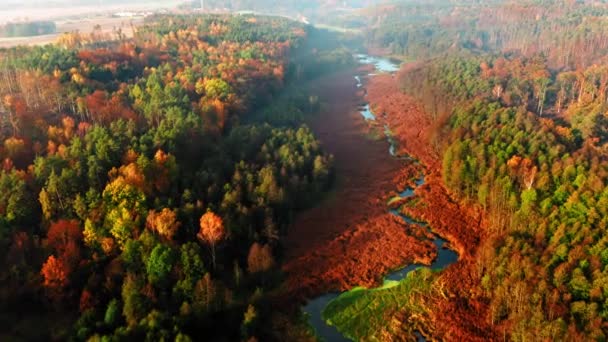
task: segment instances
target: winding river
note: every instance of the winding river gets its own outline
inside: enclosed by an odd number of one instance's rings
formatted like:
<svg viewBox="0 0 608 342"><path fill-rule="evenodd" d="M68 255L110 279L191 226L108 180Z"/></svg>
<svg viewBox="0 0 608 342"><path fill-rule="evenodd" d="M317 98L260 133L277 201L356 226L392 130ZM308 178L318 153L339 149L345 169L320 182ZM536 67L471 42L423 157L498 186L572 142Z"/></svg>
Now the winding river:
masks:
<svg viewBox="0 0 608 342"><path fill-rule="evenodd" d="M333 325L328 325L322 317L322 313L326 306L333 300L340 296L340 293L328 293L311 300L303 307L303 311L307 314L310 324L321 339L327 342L334 342L349 341ZM444 247L447 241L434 234L429 226L400 213L398 209L389 209L390 213L400 217L406 223L425 227L434 237L433 242L438 251L437 257L429 267L433 269L442 269L458 260L458 254L451 250ZM399 70L399 65L386 58L382 58L359 54L355 56L361 64L375 65L376 72L384 73L388 72L393 73ZM399 281L403 279L411 272L422 267L428 267L424 265L412 264L394 271L385 276L384 281L390 280L395 281ZM389 143L389 152L392 157L403 159L413 159L410 155L397 155L397 142L393 139L389 126L384 126L384 133ZM365 120L376 120L376 116L371 110L369 102L359 107L359 111ZM414 196L414 189L409 187L399 192L399 197L406 198ZM362 75L355 75L354 77L357 83L357 88L363 88ZM423 185L425 182L424 175L415 181L417 186ZM417 331L416 336L419 341L424 341L424 339ZM375 74L370 74L366 77L373 77Z"/></svg>

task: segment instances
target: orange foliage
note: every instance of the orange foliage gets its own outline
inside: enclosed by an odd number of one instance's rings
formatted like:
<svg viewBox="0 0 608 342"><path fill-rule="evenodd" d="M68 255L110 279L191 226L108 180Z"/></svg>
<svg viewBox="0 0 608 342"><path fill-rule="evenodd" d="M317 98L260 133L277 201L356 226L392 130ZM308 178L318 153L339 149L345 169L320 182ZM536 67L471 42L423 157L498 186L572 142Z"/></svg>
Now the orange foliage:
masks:
<svg viewBox="0 0 608 342"><path fill-rule="evenodd" d="M149 193L149 186L146 180L145 176L143 172L135 162L132 162L127 165L123 165L118 169L114 168L110 170L108 174L111 179L121 179L125 183L133 186L141 190L146 193Z"/></svg>
<svg viewBox="0 0 608 342"><path fill-rule="evenodd" d="M54 155L57 151L57 144L51 140L50 139L47 143L47 154L50 155Z"/></svg>
<svg viewBox="0 0 608 342"><path fill-rule="evenodd" d="M176 213L172 210L168 208L163 208L162 211L158 212L151 210L148 215L146 222L147 228L155 232L169 240L172 240L178 229L181 223L177 221L177 217Z"/></svg>
<svg viewBox="0 0 608 342"><path fill-rule="evenodd" d="M24 152L25 148L25 141L22 139L14 137L9 137L11 138L6 139L4 143L4 146L8 154L11 158L13 158L23 152Z"/></svg>
<svg viewBox="0 0 608 342"><path fill-rule="evenodd" d="M250 273L264 272L270 269L274 266L274 261L271 248L269 245L261 245L255 242L251 247L248 256L248 269Z"/></svg>
<svg viewBox="0 0 608 342"><path fill-rule="evenodd" d="M86 105L94 121L98 122L107 123L123 118L129 120L136 120L138 115L131 109L119 95L115 94L110 97L104 90L97 90L86 97Z"/></svg>
<svg viewBox="0 0 608 342"><path fill-rule="evenodd" d="M72 268L77 264L80 258L80 243L82 239L82 233L78 221L74 220L62 220L64 219L52 223L47 235L47 242L50 248L54 249L66 268Z"/></svg>
<svg viewBox="0 0 608 342"><path fill-rule="evenodd" d="M79 52L78 57L85 62L97 65L104 65L115 62L122 63L130 61L131 59L129 55L121 52L114 52L106 48L101 49L89 50L84 50Z"/></svg>
<svg viewBox="0 0 608 342"><path fill-rule="evenodd" d="M115 246L116 244L114 239L110 237L103 237L101 241L101 247L104 252L104 253L109 254L115 249Z"/></svg>
<svg viewBox="0 0 608 342"><path fill-rule="evenodd" d="M41 274L44 278L43 285L48 288L55 289L60 289L68 285L68 273L64 263L60 260L51 255L43 265L41 270Z"/></svg>
<svg viewBox="0 0 608 342"><path fill-rule="evenodd" d="M62 139L64 135L63 130L62 128L56 126L50 125L47 130L47 134L48 138L59 142L63 141Z"/></svg>
<svg viewBox="0 0 608 342"><path fill-rule="evenodd" d="M210 211L209 211L200 218L200 229L197 235L199 239L206 242L211 245L214 245L218 242L225 238L226 233L223 224L223 220L217 215Z"/></svg>
<svg viewBox="0 0 608 342"><path fill-rule="evenodd" d="M522 158L516 155L515 155L507 161L507 165L512 169L514 169L518 168L521 162Z"/></svg>
<svg viewBox="0 0 608 342"><path fill-rule="evenodd" d="M154 158L155 162L156 162L161 165L165 164L169 157L170 156L163 151L164 150L159 149L155 154Z"/></svg>
<svg viewBox="0 0 608 342"><path fill-rule="evenodd" d="M165 193L170 187L171 181L170 177L170 173L171 167L175 164L168 161L174 160L173 156L159 149L155 154L154 159L154 175L153 184L155 189L161 193Z"/></svg>
<svg viewBox="0 0 608 342"><path fill-rule="evenodd" d="M226 118L227 113L226 106L222 101L216 98L211 101L211 106L213 107L214 111L216 114L217 121L217 125L221 132L224 129Z"/></svg>
<svg viewBox="0 0 608 342"><path fill-rule="evenodd" d="M143 173L140 169L137 164L131 163L125 166L121 166L119 170L120 173L124 178L127 183L132 185L142 190L146 188L145 177Z"/></svg>
<svg viewBox="0 0 608 342"><path fill-rule="evenodd" d="M47 241L49 246L61 252L70 241L80 241L82 237L81 229L77 220L67 220L63 219L52 223L49 229L47 236Z"/></svg>
<svg viewBox="0 0 608 342"><path fill-rule="evenodd" d="M212 252L212 260L214 268L216 263L215 260L215 245L226 237L226 232L224 228L222 219L220 217L209 210L200 219L200 229L197 236L201 241L205 242L211 246Z"/></svg>
<svg viewBox="0 0 608 342"><path fill-rule="evenodd" d="M74 133L75 123L74 119L68 116L64 116L62 119L62 124L64 128L64 131L63 131L65 139L68 141L72 138Z"/></svg>
<svg viewBox="0 0 608 342"><path fill-rule="evenodd" d="M7 109L13 113L17 114L18 115L25 113L27 109L27 106L23 98L14 96L15 95L6 95L4 98L4 104Z"/></svg>
<svg viewBox="0 0 608 342"><path fill-rule="evenodd" d="M78 135L82 137L85 135L92 126L92 125L86 122L80 122L78 125Z"/></svg>
<svg viewBox="0 0 608 342"><path fill-rule="evenodd" d="M130 149L126 151L124 156L123 157L122 161L124 165L130 164L136 162L138 158L138 154L132 149Z"/></svg>
<svg viewBox="0 0 608 342"><path fill-rule="evenodd" d="M506 163L509 167L515 174L519 178L521 186L529 189L532 187L537 172L537 168L529 158L522 158L516 155L515 155Z"/></svg>

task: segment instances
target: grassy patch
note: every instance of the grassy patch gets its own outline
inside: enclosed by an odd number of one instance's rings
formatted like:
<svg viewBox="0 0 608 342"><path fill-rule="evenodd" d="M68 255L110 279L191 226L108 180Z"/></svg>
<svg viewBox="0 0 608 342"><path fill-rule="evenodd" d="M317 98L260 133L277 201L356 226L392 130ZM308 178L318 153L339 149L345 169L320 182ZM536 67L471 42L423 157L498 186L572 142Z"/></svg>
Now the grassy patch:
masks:
<svg viewBox="0 0 608 342"><path fill-rule="evenodd" d="M395 196L393 197L388 201L387 205L390 206L393 204L403 200L403 198L399 196Z"/></svg>
<svg viewBox="0 0 608 342"><path fill-rule="evenodd" d="M404 333L412 334L416 328L414 324L408 324L408 317L420 317L426 315L425 299L438 295L432 286L434 282L436 273L426 268L422 268L411 273L404 279L398 282L394 281L386 281L382 287L368 289L361 287L354 288L350 291L344 293L327 305L323 312L323 317L330 325L334 325L345 336L354 340L376 341L382 339L382 335L387 333L400 335Z"/></svg>

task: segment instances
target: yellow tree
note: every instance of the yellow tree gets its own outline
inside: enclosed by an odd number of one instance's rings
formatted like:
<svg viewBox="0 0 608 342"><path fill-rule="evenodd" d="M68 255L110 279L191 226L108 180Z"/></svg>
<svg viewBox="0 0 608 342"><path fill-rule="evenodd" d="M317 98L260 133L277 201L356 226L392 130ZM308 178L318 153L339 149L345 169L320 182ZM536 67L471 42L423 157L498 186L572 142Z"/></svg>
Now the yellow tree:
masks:
<svg viewBox="0 0 608 342"><path fill-rule="evenodd" d="M197 236L202 242L209 244L211 248L213 268L215 269L216 264L215 249L216 244L223 240L226 236L226 232L221 217L220 217L211 211L209 209L200 219L200 229Z"/></svg>
<svg viewBox="0 0 608 342"><path fill-rule="evenodd" d="M177 219L176 213L172 210L168 208L164 208L159 212L152 210L149 213L147 217L147 227L153 231L164 237L168 240L171 241L178 230L180 223Z"/></svg>

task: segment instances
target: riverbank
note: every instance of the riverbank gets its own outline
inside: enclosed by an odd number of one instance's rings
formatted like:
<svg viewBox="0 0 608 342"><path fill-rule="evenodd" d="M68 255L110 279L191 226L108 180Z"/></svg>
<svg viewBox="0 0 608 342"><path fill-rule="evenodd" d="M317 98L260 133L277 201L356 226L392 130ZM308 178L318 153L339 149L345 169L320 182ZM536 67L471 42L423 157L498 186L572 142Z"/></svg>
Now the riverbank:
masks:
<svg viewBox="0 0 608 342"><path fill-rule="evenodd" d="M426 167L426 183L416 189L415 193L418 199L413 205L404 206L402 212L409 216L422 219L434 228L432 230L450 242L450 247L459 253L459 260L440 273L436 282L442 289L443 295L426 302L429 313L428 321L423 322L425 334L436 339L458 341L491 340L495 333L485 319L489 309L479 288L480 281L476 261L476 254L479 246L485 237L485 223L480 210L467 206L452 198L444 186L441 175L441 162L438 143L441 137L435 135L440 121L433 121L415 100L400 90L398 84L398 78L390 75L379 75L371 79L367 87L369 100L372 110L376 113L382 113L381 120L390 127L399 147L398 153L407 153L420 160Z"/></svg>
<svg viewBox="0 0 608 342"><path fill-rule="evenodd" d="M389 75L379 75L371 79L367 87L369 101L374 112L381 113L380 120L390 128L399 147L397 153L411 155L421 161L426 168L426 184L416 189L416 194L424 205L406 207L406 214L423 219L433 225L433 229L452 242L453 247L463 259L468 259L474 257L478 246L485 233L485 227L480 210L465 205L452 198L444 186L441 174L441 159L438 152L439 146L433 141L440 141L441 137L436 136L436 130L437 122L432 120L422 109L415 99L401 92L398 85L398 79Z"/></svg>
<svg viewBox="0 0 608 342"><path fill-rule="evenodd" d="M335 193L322 204L297 216L285 242L286 258L283 269L287 275L287 289L291 295L301 299L308 299L327 292L347 290L355 286L374 286L380 282L382 275L402 265L413 263L429 263L435 256L434 248L429 241L420 241L408 231L401 220L387 212L386 203L395 194L396 185L419 174L417 166L391 157L387 152L389 146L385 139L371 139L369 126L358 111L358 106L362 101L362 93L357 89L353 69L324 77L316 82L324 104L321 114L317 115L309 124L323 145L324 149L334 155L336 171L338 178Z"/></svg>
<svg viewBox="0 0 608 342"><path fill-rule="evenodd" d="M476 290L480 281L476 267L475 255L484 233L484 223L479 211L452 199L442 183L441 166L437 145L433 143L434 122L417 105L415 101L400 91L395 75L383 74L368 78L354 77L353 70L326 76L317 83L324 109L309 124L327 150L335 156L338 181L333 196L317 207L300 214L296 219L286 240L286 261L283 268L287 276L284 294L298 303L316 298L307 305L307 311L314 311L311 323L321 335L337 341L343 338L333 327L327 326L318 314L340 292L358 287L373 288L381 284L382 277L404 265L413 265L403 270L415 269L414 264L430 265L443 246L435 246L426 227L403 219L409 217L426 222L435 234L448 241L445 245L459 254L459 260L441 272L423 276L429 293L419 298L413 295L407 300L411 303L418 302L421 314L414 315L393 296L397 309L380 313L389 315L394 328L369 325L367 331L376 332L380 330L394 337L406 339L419 332L426 337L450 340L485 340L494 333L485 320L488 308L481 293ZM349 313L348 304L332 316L347 318L340 325L350 324L349 317L358 316ZM414 188L414 198L399 199L396 189ZM357 296L364 295L364 300L383 301L382 296L368 297L366 292L359 292ZM383 135L384 127L390 129L391 148ZM416 164L407 158L395 158L395 156L410 155L421 162ZM370 117L364 117L365 101L370 103ZM413 181L424 173L426 181L417 184ZM405 280L404 284L422 284L413 279ZM358 73L366 74L371 71L363 66ZM386 211L389 202L393 212ZM419 294L420 285L412 292ZM367 321L364 314L358 318ZM363 337L350 334L352 338Z"/></svg>

